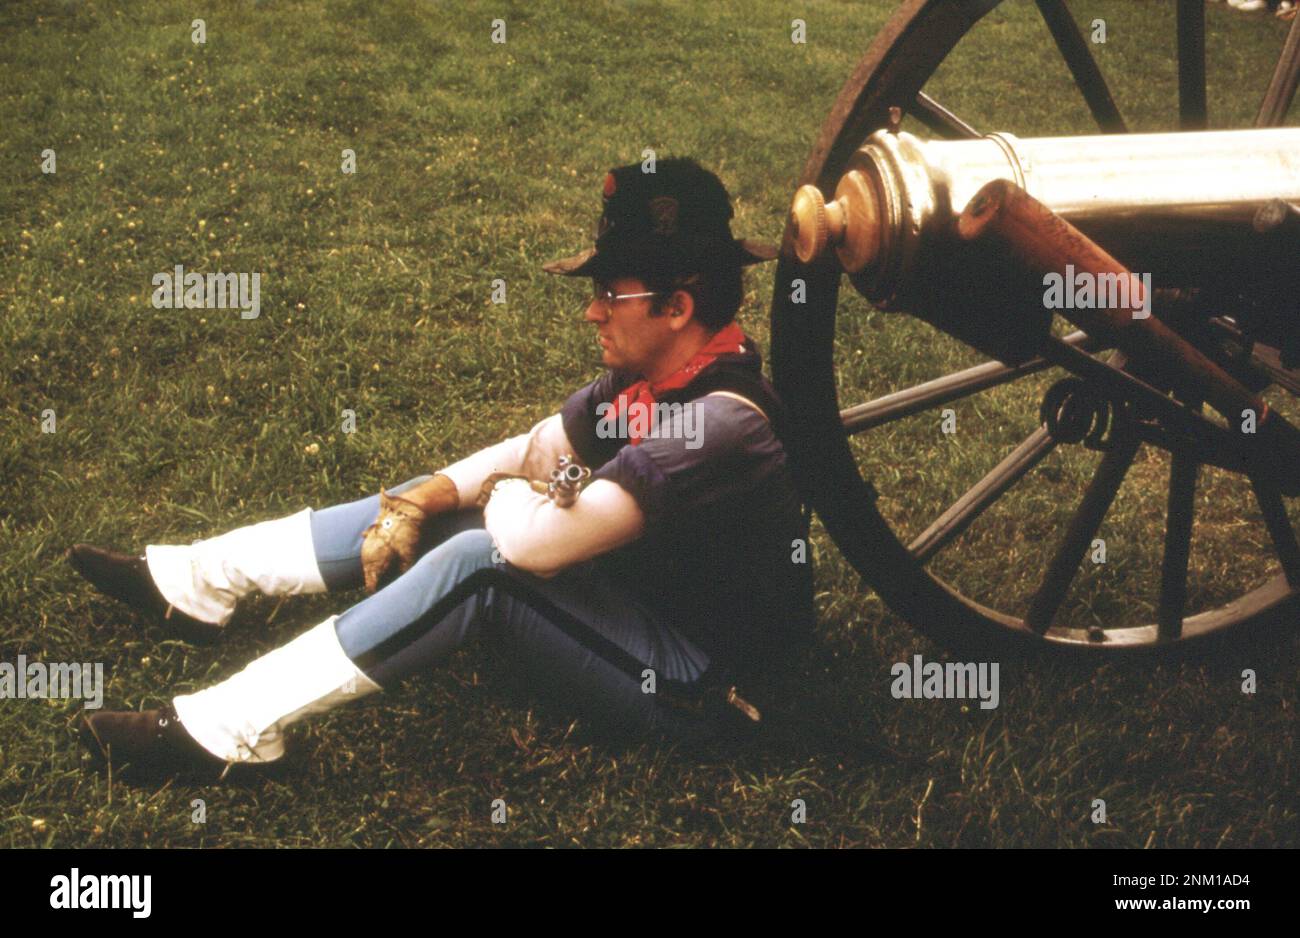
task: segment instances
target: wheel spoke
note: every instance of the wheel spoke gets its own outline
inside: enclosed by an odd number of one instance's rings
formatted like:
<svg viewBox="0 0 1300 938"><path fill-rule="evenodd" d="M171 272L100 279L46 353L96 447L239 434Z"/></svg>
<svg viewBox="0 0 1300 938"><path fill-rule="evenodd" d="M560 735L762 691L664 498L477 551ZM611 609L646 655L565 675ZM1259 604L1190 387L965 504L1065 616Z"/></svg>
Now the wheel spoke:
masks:
<svg viewBox="0 0 1300 938"><path fill-rule="evenodd" d="M1191 456L1181 451L1175 451L1172 456L1160 593L1157 615L1158 636L1162 641L1180 638L1185 608L1187 579L1194 511L1194 496L1199 466Z"/></svg>
<svg viewBox="0 0 1300 938"><path fill-rule="evenodd" d="M1123 133L1127 131L1125 123L1116 106L1105 81L1075 21L1062 0L1036 0L1040 12L1056 44L1099 127L1106 133Z"/></svg>
<svg viewBox="0 0 1300 938"><path fill-rule="evenodd" d="M1177 21L1180 127L1184 130L1204 129L1207 124L1204 0L1177 0Z"/></svg>
<svg viewBox="0 0 1300 938"><path fill-rule="evenodd" d="M976 129L923 92L919 92L911 113L922 123L936 133L948 139L962 139L977 138L982 135Z"/></svg>
<svg viewBox="0 0 1300 938"><path fill-rule="evenodd" d="M1106 451L1056 553L1052 559L1042 582L1031 602L1024 622L1039 635L1046 632L1066 595L1082 560L1112 503L1137 452L1140 442L1123 433L1112 442L1112 448Z"/></svg>
<svg viewBox="0 0 1300 938"><path fill-rule="evenodd" d="M1297 84L1300 79L1300 15L1293 20L1282 52L1276 65L1255 122L1255 127L1274 127L1282 124L1296 92Z"/></svg>
<svg viewBox="0 0 1300 938"><path fill-rule="evenodd" d="M1300 590L1300 550L1295 533L1288 519L1283 502L1275 483L1253 476L1251 482L1267 528L1283 570L1287 583L1295 590Z"/></svg>
<svg viewBox="0 0 1300 938"><path fill-rule="evenodd" d="M1033 358L1013 367L996 362L988 362L842 410L840 414L846 434L853 435L979 392L1038 372L1053 364L1041 358ZM1060 340L1071 346L1094 347L1085 333L1077 331Z"/></svg>
<svg viewBox="0 0 1300 938"><path fill-rule="evenodd" d="M918 562L925 564L936 553L966 530L981 514L1053 450L1055 441L1044 427L1040 427L1027 437L1024 441L932 523L908 548Z"/></svg>

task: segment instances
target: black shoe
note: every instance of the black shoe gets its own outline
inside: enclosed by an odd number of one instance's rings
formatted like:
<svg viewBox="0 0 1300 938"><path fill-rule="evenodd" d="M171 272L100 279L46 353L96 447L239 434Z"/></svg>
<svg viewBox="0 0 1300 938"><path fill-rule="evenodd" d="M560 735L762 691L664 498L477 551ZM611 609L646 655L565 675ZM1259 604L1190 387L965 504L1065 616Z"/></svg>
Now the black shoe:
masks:
<svg viewBox="0 0 1300 938"><path fill-rule="evenodd" d="M210 644L218 639L222 631L221 626L195 619L172 606L159 591L151 576L144 556L131 556L85 544L76 544L67 551L67 558L76 570L102 593L126 603L136 609L159 617L180 638L198 644Z"/></svg>
<svg viewBox="0 0 1300 938"><path fill-rule="evenodd" d="M203 748L183 727L170 703L163 708L143 711L105 711L82 715L79 741L90 754L92 765L99 769L111 763L118 774L130 780L157 780L178 776L209 782L232 776L238 780L274 767L282 760L266 763L228 763Z"/></svg>

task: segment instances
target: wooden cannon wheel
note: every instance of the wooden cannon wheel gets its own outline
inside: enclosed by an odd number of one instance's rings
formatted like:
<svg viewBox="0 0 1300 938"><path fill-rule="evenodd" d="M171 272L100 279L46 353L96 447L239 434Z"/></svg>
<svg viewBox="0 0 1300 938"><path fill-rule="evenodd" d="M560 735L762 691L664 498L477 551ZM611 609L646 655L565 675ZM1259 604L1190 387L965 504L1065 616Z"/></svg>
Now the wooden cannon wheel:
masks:
<svg viewBox="0 0 1300 938"><path fill-rule="evenodd" d="M1196 589L1196 491L1222 469L1201 466L1183 452L1151 453L1151 443L1113 447L1100 455L1058 442L1039 421L1041 391L1025 393L1020 445L989 453L987 474L936 504L949 506L926 524L891 521L889 507L912 499L916 490L904 484L891 493L880 473L860 466L873 438L905 419L931 419L938 428L940 406L963 406L994 390L1050 377L1049 366L1009 369L993 360L861 401L838 367L846 356L863 353L836 341L841 272L832 260L801 264L792 251L793 226L787 224L772 303L772 366L774 382L793 415L788 451L802 490L842 554L890 607L923 632L950 648L976 654L1045 649L1076 657L1101 657L1205 648L1220 639L1274 626L1292 630L1300 623L1300 554L1285 498L1269 481L1228 473L1214 485L1232 485L1260 528L1259 576L1227 597L1223 587ZM868 135L887 125L895 105L940 138L978 136L973 127L924 92L929 79L999 0L908 0L877 35L835 101L799 178L830 197L851 156ZM1070 458L1092 457L1081 485L1058 487L1069 504L1068 520L1043 536L1022 596L976 595L980 582L960 587L964 544L1009 492L1041 483L1045 468L1067 448ZM1133 593L1127 616L1109 614L1088 603L1088 586L1124 575L1124 559L1115 557L1085 578L1078 575L1135 460L1158 458L1164 475L1139 493L1165 515L1147 576L1103 587ZM1053 41L1101 133L1122 133L1126 126L1085 38L1062 0L1035 0L1045 24L1044 42ZM1177 36L1179 128L1207 128L1204 0L1179 0L1169 19ZM1270 77L1254 126L1281 125L1293 97L1300 68L1300 25L1295 22ZM1295 398L1294 370L1263 391L1271 398ZM876 312L885 330L906 316ZM789 287L797 277L805 282L800 302ZM1257 347L1257 354L1277 358L1276 349ZM1220 542L1211 552L1218 556L1233 548ZM1019 133L1015 125L983 129ZM948 565L935 573L938 557Z"/></svg>

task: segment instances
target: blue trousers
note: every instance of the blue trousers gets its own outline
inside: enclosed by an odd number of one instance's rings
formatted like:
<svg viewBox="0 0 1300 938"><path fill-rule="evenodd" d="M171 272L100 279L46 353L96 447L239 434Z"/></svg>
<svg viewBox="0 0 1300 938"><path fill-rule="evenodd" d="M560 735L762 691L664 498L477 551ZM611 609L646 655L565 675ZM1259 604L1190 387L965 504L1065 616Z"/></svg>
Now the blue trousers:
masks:
<svg viewBox="0 0 1300 938"><path fill-rule="evenodd" d="M618 584L601 575L590 563L576 565L547 580L518 569L496 555L478 508L431 516L423 544L433 544L407 571L340 615L335 624L341 646L354 663L382 688L435 667L468 641L481 638L523 677L528 686L589 723L622 736L656 736L697 744L723 732L719 715L670 705L660 694L643 692L645 669L653 669L656 689L689 688L709 667L707 655ZM364 585L360 554L364 531L378 516L379 495L311 512L312 541L321 574L330 592ZM394 496L430 478L422 475L387 491Z"/></svg>

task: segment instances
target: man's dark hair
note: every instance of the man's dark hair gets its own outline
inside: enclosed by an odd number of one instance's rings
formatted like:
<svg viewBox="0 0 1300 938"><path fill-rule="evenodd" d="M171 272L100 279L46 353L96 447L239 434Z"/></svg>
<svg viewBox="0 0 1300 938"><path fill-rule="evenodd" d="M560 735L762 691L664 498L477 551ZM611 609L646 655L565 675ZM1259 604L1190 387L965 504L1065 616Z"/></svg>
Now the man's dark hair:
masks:
<svg viewBox="0 0 1300 938"><path fill-rule="evenodd" d="M711 332L716 332L733 321L743 302L744 294L743 268L738 265L693 274L669 278L650 276L642 279L649 290L664 293L656 300L651 312L652 316L662 315L672 292L680 289L690 294L694 303L694 318Z"/></svg>

